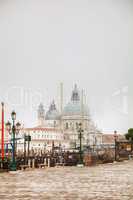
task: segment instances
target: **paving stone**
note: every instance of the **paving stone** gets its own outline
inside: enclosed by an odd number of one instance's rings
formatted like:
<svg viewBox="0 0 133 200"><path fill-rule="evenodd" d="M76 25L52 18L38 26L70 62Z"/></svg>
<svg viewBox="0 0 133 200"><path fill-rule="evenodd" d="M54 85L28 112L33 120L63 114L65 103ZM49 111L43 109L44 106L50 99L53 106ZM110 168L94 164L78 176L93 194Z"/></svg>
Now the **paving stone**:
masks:
<svg viewBox="0 0 133 200"><path fill-rule="evenodd" d="M0 199L5 200L11 199L16 200L62 200L133 200L133 161L128 161L130 162L115 163L111 165L106 164L93 167L81 167L83 168L75 167L66 167L54 168L40 169L36 169L32 171L19 171L14 174L10 173L0 173Z"/></svg>

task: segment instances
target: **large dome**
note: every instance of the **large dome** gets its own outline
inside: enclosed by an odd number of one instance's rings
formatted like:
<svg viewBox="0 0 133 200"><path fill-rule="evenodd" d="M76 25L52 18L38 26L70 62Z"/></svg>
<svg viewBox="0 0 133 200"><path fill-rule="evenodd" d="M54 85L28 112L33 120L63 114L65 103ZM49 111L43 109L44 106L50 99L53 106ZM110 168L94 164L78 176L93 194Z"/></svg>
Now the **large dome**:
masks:
<svg viewBox="0 0 133 200"><path fill-rule="evenodd" d="M50 106L48 111L47 111L45 119L48 120L59 120L60 119L60 115L56 108L54 101L53 101Z"/></svg>
<svg viewBox="0 0 133 200"><path fill-rule="evenodd" d="M88 110L87 106L83 105L82 107L80 102L81 101L77 102L69 102L64 108L63 112L63 116L67 116L78 115L82 115L83 114L85 116L89 116L89 108Z"/></svg>
<svg viewBox="0 0 133 200"><path fill-rule="evenodd" d="M85 105L83 105L81 104L79 92L77 88L77 85L75 85L75 87L73 91L72 92L71 101L65 106L62 114L63 116L67 116L80 115L89 116L89 110L87 106Z"/></svg>

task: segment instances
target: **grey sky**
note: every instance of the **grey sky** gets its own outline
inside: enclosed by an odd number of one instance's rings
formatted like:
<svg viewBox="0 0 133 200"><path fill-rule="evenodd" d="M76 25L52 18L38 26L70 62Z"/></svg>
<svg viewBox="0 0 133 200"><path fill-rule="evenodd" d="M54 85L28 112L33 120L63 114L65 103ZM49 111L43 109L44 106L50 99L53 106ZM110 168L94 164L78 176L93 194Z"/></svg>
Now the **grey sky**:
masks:
<svg viewBox="0 0 133 200"><path fill-rule="evenodd" d="M64 104L69 100L74 83L77 83L80 89L84 88L87 96L87 101L90 108L91 115L101 129L105 131L111 131L115 129L125 131L132 124L132 119L128 125L128 113L127 100L129 84L129 67L131 71L131 65L132 61L131 54L133 26L133 0L123 0L60 0L0 0L0 94L0 100L5 100L7 104L6 109L8 118L10 110L13 108L17 110L19 119L23 120L26 126L33 125L36 121L36 108L39 98L38 94L42 94L42 100L46 108L54 97L58 105L59 103L59 85L61 81L64 83ZM21 105L12 105L11 102L20 103L20 90L22 96ZM33 100L34 107L29 106Z"/></svg>

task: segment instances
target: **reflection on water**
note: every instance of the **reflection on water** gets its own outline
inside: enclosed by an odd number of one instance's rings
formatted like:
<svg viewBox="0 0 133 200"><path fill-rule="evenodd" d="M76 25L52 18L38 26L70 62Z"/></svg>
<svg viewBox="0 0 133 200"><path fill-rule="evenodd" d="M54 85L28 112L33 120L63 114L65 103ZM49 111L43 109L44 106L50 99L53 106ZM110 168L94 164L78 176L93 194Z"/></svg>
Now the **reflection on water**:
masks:
<svg viewBox="0 0 133 200"><path fill-rule="evenodd" d="M132 168L133 162L128 162L130 163L125 163L109 165L103 165L95 167L87 168L69 167L65 167L41 169L37 169L30 171L18 171L14 173L0 173L0 200L6 200L10 199L17 200L21 199L26 200L35 200L33 199L42 200L75 200L91 200L127 200L132 195L131 191L133 191L133 172ZM121 172L122 176L119 176Z"/></svg>

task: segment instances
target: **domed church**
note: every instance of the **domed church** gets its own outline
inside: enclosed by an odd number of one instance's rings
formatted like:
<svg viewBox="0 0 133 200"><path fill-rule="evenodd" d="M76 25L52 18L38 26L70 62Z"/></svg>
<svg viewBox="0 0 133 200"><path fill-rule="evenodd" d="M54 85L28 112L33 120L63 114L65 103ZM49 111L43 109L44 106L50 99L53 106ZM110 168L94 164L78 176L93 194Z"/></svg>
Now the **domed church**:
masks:
<svg viewBox="0 0 133 200"><path fill-rule="evenodd" d="M70 100L64 107L62 112L60 113L56 107L54 100L50 105L48 110L45 115L44 110L44 109L42 104L39 105L38 112L38 122L39 120L41 126L49 127L58 129L59 132L60 130L60 134L63 135L64 141L62 141L63 146L67 148L74 148L79 146L79 136L78 138L79 133L78 131L79 127L79 123L82 123L83 135L82 141L84 146L92 146L101 144L101 140L102 136L99 130L97 129L90 116L89 109L87 105L83 102L83 95L81 95L79 90L78 89L76 83L75 85L71 95Z"/></svg>
<svg viewBox="0 0 133 200"><path fill-rule="evenodd" d="M20 131L19 136L22 139L25 133L31 136L31 138L30 149L34 149L35 151L39 152L47 150L52 150L54 144L55 147L60 147L65 150L75 149L79 148L80 144L79 139L79 123L80 125L81 123L83 132L82 133L82 145L85 147L98 148L101 146L102 142L102 133L98 130L93 121L91 118L88 106L85 103L83 97L83 92L81 93L78 88L76 84L73 89L70 97L70 101L63 107L61 103L61 111L59 112L56 105L54 101L51 102L49 107L47 111L46 112L42 103L38 106L37 115L38 113L38 122L37 126L34 127L24 128ZM20 141L20 144L18 144L18 149L23 149L23 142Z"/></svg>
<svg viewBox="0 0 133 200"><path fill-rule="evenodd" d="M81 122L83 123L82 125L85 129L89 128L86 126L88 126L87 122L90 118L88 106L83 103L83 100L81 100L80 93L77 88L77 85L75 85L74 89L73 89L70 102L65 106L62 114L62 120L64 125L64 129L75 129L73 130L77 129L77 125Z"/></svg>
<svg viewBox="0 0 133 200"><path fill-rule="evenodd" d="M83 95L84 94L80 95L80 91L78 90L77 85L75 85L73 90L72 91L71 98L67 105L65 106L61 115L61 120L62 128L64 135L65 140L68 141L70 147L74 148L75 147L79 146L79 135L78 131L79 127L79 123L83 124L82 125L83 133L82 141L83 139L83 145L86 146L97 146L101 144L102 136L101 138L102 135L98 129L96 127L94 123L91 119L88 106L83 102Z"/></svg>

